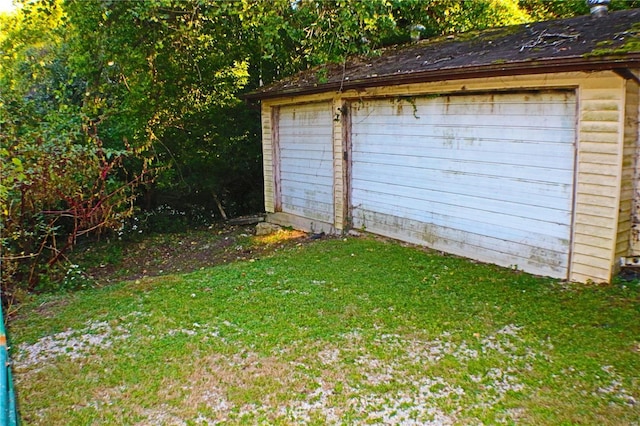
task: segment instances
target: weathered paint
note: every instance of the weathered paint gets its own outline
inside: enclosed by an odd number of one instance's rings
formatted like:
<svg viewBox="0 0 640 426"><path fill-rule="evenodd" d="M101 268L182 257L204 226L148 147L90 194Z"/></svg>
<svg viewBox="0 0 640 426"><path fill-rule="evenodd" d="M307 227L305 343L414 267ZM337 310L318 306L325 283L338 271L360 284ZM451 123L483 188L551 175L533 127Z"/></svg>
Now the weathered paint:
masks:
<svg viewBox="0 0 640 426"><path fill-rule="evenodd" d="M275 193L274 186L275 182L274 171L275 165L273 159L274 142L273 139L273 112L275 109L263 103L261 108L262 128L262 147L263 165L264 189L265 211L269 213L275 212Z"/></svg>
<svg viewBox="0 0 640 426"><path fill-rule="evenodd" d="M628 240L624 240L625 235L619 235L619 239L630 247L629 252L625 253L624 247L619 247L618 254L640 256L640 164L638 160L640 155L640 127L639 123L640 113L640 85L632 81L627 81L625 132L625 160L623 164L623 186L626 192L622 198L623 202L621 209L630 209L628 223L621 224L621 228L629 227ZM636 75L640 75L640 70L636 70Z"/></svg>
<svg viewBox="0 0 640 426"><path fill-rule="evenodd" d="M333 160L334 182L334 224L336 229L341 230L345 229L345 217L343 212L346 207L348 186L348 181L345 174L347 170L345 166L344 155L346 151L344 144L348 139L347 134L349 127L345 116L346 110L342 100L338 97L332 99L333 127Z"/></svg>
<svg viewBox="0 0 640 426"><path fill-rule="evenodd" d="M624 106L624 80L610 73L600 73L590 75L580 83L579 100L578 141L590 141L590 151L583 149L580 144L578 151L578 160L576 200L576 214L571 272L571 279L582 282L592 280L597 282L609 281L615 270L616 260L615 253L619 215L621 170L622 158L622 126ZM606 211L601 207L610 207Z"/></svg>
<svg viewBox="0 0 640 426"><path fill-rule="evenodd" d="M554 91L478 94L462 96L417 97L409 100L383 99L354 103L352 110L352 225L401 239L409 237L434 248L506 266L516 265L535 273L567 278L573 202L575 123L575 91ZM420 237L415 233L411 221L428 225L429 230Z"/></svg>
<svg viewBox="0 0 640 426"><path fill-rule="evenodd" d="M404 108L411 108L407 95L414 97L425 95L434 97L443 94L472 94L508 91L574 89L577 94L577 160L575 178L575 202L569 266L569 279L577 281L608 281L614 272L618 257L625 249L625 219L627 202L628 187L628 159L623 161L623 155L627 156L633 142L638 156L637 138L633 136L633 129L624 123L625 118L633 123L633 115L637 113L637 102L634 110L632 97L628 93L628 82L611 71L586 73L576 72L460 80L449 82L420 83L346 91L341 93L331 92L300 96L271 99L263 102L263 139L265 158L265 210L274 212L273 170L275 166L271 157L273 151L271 113L280 106L313 102L326 102L332 104L334 111L345 104L356 105L360 102L382 97L405 97ZM348 196L349 168L344 166L340 171L334 170L335 221L331 224L337 232L349 225L348 203L337 201ZM349 125L350 115L334 116L333 153L334 166L342 161L343 166L349 165L349 157L344 161L342 149L349 152ZM420 222L415 224L415 240L412 236L406 241L423 242L430 231ZM279 223L296 225L293 219L309 224L309 220L297 216L278 213ZM636 166L632 186L637 189L634 194L635 210L637 217L639 193L637 187L640 172ZM633 238L629 254L640 254L640 244ZM540 258L540 253L523 253L523 257ZM479 196L488 188L475 188Z"/></svg>
<svg viewBox="0 0 640 426"><path fill-rule="evenodd" d="M304 217L313 220L330 223L334 223L334 174L332 108L331 103L314 103L310 104L281 106L277 109L278 123L276 138L274 145L278 160L279 170L275 177L276 195L275 210Z"/></svg>

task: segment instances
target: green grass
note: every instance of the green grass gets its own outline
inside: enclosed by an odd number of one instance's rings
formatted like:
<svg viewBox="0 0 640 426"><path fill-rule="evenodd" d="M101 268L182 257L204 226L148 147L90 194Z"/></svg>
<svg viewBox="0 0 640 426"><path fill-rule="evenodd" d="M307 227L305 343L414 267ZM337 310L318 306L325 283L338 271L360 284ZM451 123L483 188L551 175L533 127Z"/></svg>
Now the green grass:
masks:
<svg viewBox="0 0 640 426"><path fill-rule="evenodd" d="M37 297L26 303L10 326L20 409L25 424L209 424L218 421L228 424L396 424L411 421L438 424L637 424L640 414L640 291L635 283L602 287L568 284L383 241L352 237L347 240L325 240L282 251L272 257L214 267L188 274L149 278L69 294ZM55 357L51 350L37 352L44 346L62 351ZM26 357L27 349L35 350L39 359Z"/></svg>

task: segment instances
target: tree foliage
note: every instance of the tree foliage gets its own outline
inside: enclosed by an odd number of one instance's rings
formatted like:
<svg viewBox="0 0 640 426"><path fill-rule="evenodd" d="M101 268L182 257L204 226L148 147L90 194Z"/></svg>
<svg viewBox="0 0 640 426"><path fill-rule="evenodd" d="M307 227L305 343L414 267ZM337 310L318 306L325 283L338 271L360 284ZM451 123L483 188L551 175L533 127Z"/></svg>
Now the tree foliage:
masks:
<svg viewBox="0 0 640 426"><path fill-rule="evenodd" d="M81 236L119 227L124 219L133 212L131 208L136 186L146 174L147 166L144 161L134 173L126 173L123 160L138 153L126 148L118 151L104 147L97 131L97 125L83 113L85 82L73 73L68 64L72 52L65 41L62 10L54 8L45 13L35 5L24 10L20 16L0 16L3 31L0 41L2 64L0 72L0 152L4 162L0 172L0 235L3 291L6 298L11 298L18 283L25 290L37 290L48 286L52 277L48 275Z"/></svg>
<svg viewBox="0 0 640 426"><path fill-rule="evenodd" d="M532 20L538 21L552 19L567 18L580 15L584 15L589 13L589 8L585 0L568 0L558 1L536 0L519 0L519 4L520 8L531 16ZM608 9L615 10L634 8L640 7L640 1L636 0L612 0Z"/></svg>

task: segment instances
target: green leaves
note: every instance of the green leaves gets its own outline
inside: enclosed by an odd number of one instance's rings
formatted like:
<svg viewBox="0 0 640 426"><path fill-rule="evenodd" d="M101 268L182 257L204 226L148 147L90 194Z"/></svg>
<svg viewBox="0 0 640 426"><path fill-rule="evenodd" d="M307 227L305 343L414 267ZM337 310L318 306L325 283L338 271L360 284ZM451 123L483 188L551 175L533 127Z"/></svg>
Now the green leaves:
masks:
<svg viewBox="0 0 640 426"><path fill-rule="evenodd" d="M20 159L14 157L13 159L12 157L12 162L16 167L16 171L22 172L24 170L22 166L22 163Z"/></svg>

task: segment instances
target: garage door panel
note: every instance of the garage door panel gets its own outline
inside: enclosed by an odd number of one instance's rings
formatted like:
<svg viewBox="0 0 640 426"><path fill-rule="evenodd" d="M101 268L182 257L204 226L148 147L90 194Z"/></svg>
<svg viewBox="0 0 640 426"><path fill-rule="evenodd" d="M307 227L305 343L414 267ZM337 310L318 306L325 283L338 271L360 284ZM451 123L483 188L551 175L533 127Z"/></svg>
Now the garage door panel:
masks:
<svg viewBox="0 0 640 426"><path fill-rule="evenodd" d="M491 126L481 124L477 122L483 117L473 116L469 116L464 119L458 118L454 120L444 118L434 122L428 118L424 118L420 116L409 121L401 121L403 128L399 136L415 136L420 134L420 130L426 123L433 127L430 130L429 136L435 137L442 136L444 131L451 131L453 127L457 127L461 131L468 132L468 137L476 137L481 134L487 137L487 130L491 130ZM513 126L513 121L504 119L494 124L499 124L512 125L507 129L505 129L505 138L515 139L519 137L524 137L533 141L538 141L542 142L555 139L555 132L560 133L560 137L566 137L571 133L566 131L566 127L561 127L567 123L557 122L550 123L548 126L541 122L534 125L523 125ZM397 125L393 116L382 117L380 122L376 125L368 123L362 123L362 131L379 131L381 135L394 136L391 134L393 126ZM527 119L529 116L523 116L519 119Z"/></svg>
<svg viewBox="0 0 640 426"><path fill-rule="evenodd" d="M358 172L359 180L352 185L367 185L367 182L375 182L406 186L412 188L423 188L437 190L446 190L455 194L481 194L491 199L522 200L522 204L528 204L555 207L563 200L568 203L567 198L571 196L573 189L571 184L559 184L555 182L540 182L540 176L528 180L517 177L511 178L500 176L493 176L471 173L432 169L421 169L417 172L409 167L397 167L393 173L386 168L369 167ZM504 191L505 185L531 183L531 188L529 192L515 191Z"/></svg>
<svg viewBox="0 0 640 426"><path fill-rule="evenodd" d="M507 239L497 236L488 237L486 234L487 228L474 228L464 229L464 227L457 227L458 221L450 222L455 226L443 226L437 223L428 223L412 219L398 221L396 217L375 212L367 212L363 219L372 226L365 228L370 232L377 233L384 230L386 236L394 227L400 227L406 233L416 233L421 232L427 242L439 239L448 239L447 244L456 245L462 248L469 246L493 250L500 253L507 253L511 250L524 248L528 251L535 247L543 251L552 252L560 254L568 245L561 250L560 251L555 238L546 236L538 237L535 232L515 229L509 229L504 233L510 237ZM521 257L525 254L515 251L512 256ZM536 244L530 244L533 240Z"/></svg>
<svg viewBox="0 0 640 426"><path fill-rule="evenodd" d="M330 159L323 160L319 158L309 159L311 158L297 157L286 157L281 159L281 165L287 172L298 173L298 170L304 170L304 173L310 174L308 173L316 174L319 176L332 176L332 160Z"/></svg>
<svg viewBox="0 0 640 426"><path fill-rule="evenodd" d="M575 108L575 96L571 95L572 99L566 102L551 98L549 103L526 101L521 97L519 101L505 102L504 96L499 96L498 102L491 102L488 97L476 97L460 96L456 103L447 102L447 97L436 99L417 98L410 104L406 101L388 100L376 101L376 106L366 102L362 104L354 104L362 113L353 120L356 125L359 121L367 125L373 125L366 120L374 114L382 127L387 124L395 125L401 123L405 128L414 125L419 127L423 124L448 127L452 125L479 125L484 127L483 118L488 117L492 123L507 124L516 128L567 129L567 126L575 123L574 118L567 115L558 115L559 105L567 110ZM540 117L534 122L527 121L530 116ZM539 94L533 96L546 96Z"/></svg>
<svg viewBox="0 0 640 426"><path fill-rule="evenodd" d="M326 222L331 222L333 214L333 209L328 209L326 204L308 200L307 198L300 198L287 195L282 200L283 209L288 206L288 210L295 211L297 215L311 219Z"/></svg>
<svg viewBox="0 0 640 426"><path fill-rule="evenodd" d="M381 183L441 191L444 187L449 192L456 194L476 195L491 199L495 199L556 208L563 200L568 203L567 199L571 196L573 189L571 184L559 184L552 182L540 182L540 176L528 181L518 178L507 178L503 176L490 176L473 173L458 172L454 173L446 170L428 169L423 168L418 171L411 167L405 166L398 166L392 172L387 168L373 167L363 168L358 173L359 180L353 183L357 189L358 185L366 189L368 182ZM519 191L504 191L505 185L527 183L531 183L531 191L526 193Z"/></svg>
<svg viewBox="0 0 640 426"><path fill-rule="evenodd" d="M333 175L333 171L325 168L315 169L311 170L309 166L295 164L289 166L287 168L291 173L295 173L296 176L311 176L315 178L322 178L323 182L327 178L331 179ZM317 183L318 179L316 179Z"/></svg>
<svg viewBox="0 0 640 426"><path fill-rule="evenodd" d="M435 158L427 159L422 157L416 158L408 154L402 155L367 154L365 160L353 163L354 177L360 170L369 169L375 170L391 166L402 166L408 163L416 169L416 173L420 173L424 169L444 171L450 174L465 173L472 175L491 176L496 176L525 181L553 182L559 184L573 184L573 172L557 168L546 168L505 164L497 165L487 161L477 161L451 160ZM358 153L353 153L354 159Z"/></svg>
<svg viewBox="0 0 640 426"><path fill-rule="evenodd" d="M550 132L547 138L538 137L539 141L533 140L533 135L519 133L509 136L506 131L501 137L456 137L455 142L470 149L484 149L496 152L530 153L537 154L542 150L567 149L567 144L571 144L575 132ZM373 149L389 153L394 151L393 147L402 146L409 149L418 147L430 150L445 150L460 149L450 144L451 140L444 140L436 135L429 134L403 135L384 135L379 133L373 134L362 132L368 136L366 145L353 145L353 151L368 152ZM429 146L425 146L420 140L428 137L433 143Z"/></svg>
<svg viewBox="0 0 640 426"><path fill-rule="evenodd" d="M364 226L369 230L402 239L417 238L436 248L455 248L455 253L499 264L509 264L514 259L524 259L537 248L535 266L530 271L564 278L567 274L574 186L575 94L571 91L552 91L429 98L418 98L411 101L377 100L352 104L352 129L351 204L354 227ZM428 235L415 229L428 226Z"/></svg>
<svg viewBox="0 0 640 426"><path fill-rule="evenodd" d="M326 102L317 102L315 103L298 104L283 106L280 109L280 121L279 125L285 128L299 128L300 124L307 128L324 128L324 121L319 121L318 118L324 118L324 117L329 109L329 116L331 113L331 106ZM281 119L286 117L284 116L292 118L284 121Z"/></svg>
<svg viewBox="0 0 640 426"><path fill-rule="evenodd" d="M520 207L524 204L518 202L486 197L479 194L454 194L441 190L411 189L412 196L398 195L396 194L404 192L404 188L398 188L393 185L376 183L372 182L365 187L356 187L352 189L354 196L358 196L361 201L373 202L376 200L387 199L395 203L407 202L416 207L431 212L439 206L444 206L443 208L455 209L459 212L466 212L475 216L484 216L494 213L498 215L505 215L510 217L527 218L537 220L542 217L542 223L560 224L565 228L570 218L566 210L559 209L554 206L544 206L528 204L526 208ZM494 218L488 218L484 220L491 220Z"/></svg>
<svg viewBox="0 0 640 426"><path fill-rule="evenodd" d="M557 239L563 239L567 231L567 225L562 223L566 219L566 213L558 210L546 209L535 209L539 213L549 217L541 220L526 212L519 212L515 214L505 213L498 209L498 203L483 203L481 199L475 200L476 204L483 204L481 208L471 205L464 207L459 205L459 200L452 198L444 198L437 202L427 202L418 198L412 199L411 207L399 208L399 202L406 202L406 199L394 195L354 190L354 196L358 196L364 202L378 202L377 212L392 215L402 212L404 217L414 220L422 220L442 226L453 226L448 221L454 221L465 226L461 231L476 232L480 229L484 229L487 234L508 240L511 230L515 229L523 231L529 236L532 232ZM358 209L354 213L354 220L358 219ZM483 218L481 222L477 221L479 217ZM384 203L378 200L385 199ZM554 218L556 222L549 221Z"/></svg>
<svg viewBox="0 0 640 426"><path fill-rule="evenodd" d="M282 203L283 211L287 212L296 213L311 219L323 220L330 219L333 212L333 204L327 201L329 193L319 190L303 190L297 187L288 187L283 189ZM309 212L317 212L314 214Z"/></svg>
<svg viewBox="0 0 640 426"><path fill-rule="evenodd" d="M467 252L484 253L482 261L505 266L514 266L535 274L556 276L564 274L566 269L565 260L566 252L545 248L540 245L532 245L507 241L482 234L465 232L457 229L437 226L409 220L395 221L393 216L383 215L368 211L366 221L376 225L366 229L371 232L398 239L398 226L402 227L403 240L414 243L421 244L427 243L449 253Z"/></svg>
<svg viewBox="0 0 640 426"><path fill-rule="evenodd" d="M575 93L570 90L565 91L523 92L459 95L446 95L435 97L417 97L409 99L391 98L376 101L375 106L368 102L358 102L353 104L363 112L362 117L368 114L385 115L396 115L408 118L428 114L432 116L443 111L447 114L452 116L465 115L486 115L492 117L500 117L513 115L530 114L543 117L549 117L558 113L558 105L563 105L570 109L575 106Z"/></svg>
<svg viewBox="0 0 640 426"><path fill-rule="evenodd" d="M300 154L305 154L309 152L314 152L321 156L325 159L332 159L332 154L331 150L327 150L327 148L332 148L321 145L312 141L308 143L302 138L298 138L295 146L291 147L287 152L292 158L300 158Z"/></svg>
<svg viewBox="0 0 640 426"><path fill-rule="evenodd" d="M509 147L506 151L499 151L499 144L491 145L471 146L463 142L457 142L461 146L454 149L440 148L434 148L415 157L417 162L421 159L425 159L425 166L435 159L459 162L478 162L479 154L488 156L490 153L490 159L479 162L493 165L495 167L499 167L503 165L511 165L540 168L555 169L560 169L564 170L566 165L566 161L562 156L564 150L564 155L571 155L571 150L557 149L553 151L557 153L551 157L541 157L535 153L532 149L525 149L524 152L515 152L515 147ZM377 154L385 156L395 155L387 152L387 148L380 145L373 145L367 152L370 154ZM421 151L420 146L415 147L405 147L409 150ZM554 149L548 146L539 147L538 152L544 149Z"/></svg>
<svg viewBox="0 0 640 426"><path fill-rule="evenodd" d="M280 192L280 207L283 212L298 215L309 219L332 222L334 209L333 188L333 147L332 114L331 103L322 103L283 106L279 109L278 138L280 170L279 188Z"/></svg>
<svg viewBox="0 0 640 426"><path fill-rule="evenodd" d="M317 177L298 175L295 182L284 178L281 183L283 194L301 197L303 194L311 200L322 202L330 206L333 204L333 188L330 186L317 184ZM298 185L301 183L304 183L308 185Z"/></svg>
<svg viewBox="0 0 640 426"><path fill-rule="evenodd" d="M281 107L281 113L283 109L298 108L308 108L309 113L304 116L302 120L302 115L289 113L290 121L283 122L279 122L279 127L286 130L288 134L295 136L307 137L323 133L327 130L325 123L321 123L318 121L318 117L323 118L326 114L326 103L321 105L315 106L309 106L312 104L307 104L303 106L298 105L294 106L285 106Z"/></svg>

